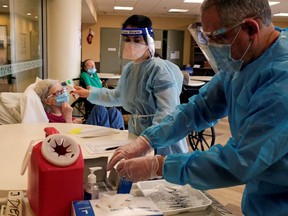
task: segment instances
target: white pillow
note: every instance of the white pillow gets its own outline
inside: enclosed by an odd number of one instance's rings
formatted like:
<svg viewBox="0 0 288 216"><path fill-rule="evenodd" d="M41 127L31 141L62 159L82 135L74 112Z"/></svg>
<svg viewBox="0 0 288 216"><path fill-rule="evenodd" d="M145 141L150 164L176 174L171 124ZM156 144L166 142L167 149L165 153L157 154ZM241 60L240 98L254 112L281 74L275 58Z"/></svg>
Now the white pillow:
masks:
<svg viewBox="0 0 288 216"><path fill-rule="evenodd" d="M49 122L42 103L40 97L38 96L34 90L36 83L42 79L36 78L36 82L28 86L25 90L20 99L20 104L21 122L24 123L42 122L46 123Z"/></svg>
<svg viewBox="0 0 288 216"><path fill-rule="evenodd" d="M22 93L6 92L1 92L0 95L0 124L12 124L19 123L21 122L20 109L20 99L22 95Z"/></svg>

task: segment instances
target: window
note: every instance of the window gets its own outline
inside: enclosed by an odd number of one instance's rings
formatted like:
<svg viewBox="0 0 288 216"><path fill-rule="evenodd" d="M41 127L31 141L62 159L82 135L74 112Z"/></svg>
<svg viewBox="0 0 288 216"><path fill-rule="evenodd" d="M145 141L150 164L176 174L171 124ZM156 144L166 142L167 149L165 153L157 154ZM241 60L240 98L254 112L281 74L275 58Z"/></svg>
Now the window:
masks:
<svg viewBox="0 0 288 216"><path fill-rule="evenodd" d="M43 78L43 22L43 16L42 12L44 8L44 4L45 0L2 0L0 3L0 92L23 92L28 85L34 81L36 77Z"/></svg>

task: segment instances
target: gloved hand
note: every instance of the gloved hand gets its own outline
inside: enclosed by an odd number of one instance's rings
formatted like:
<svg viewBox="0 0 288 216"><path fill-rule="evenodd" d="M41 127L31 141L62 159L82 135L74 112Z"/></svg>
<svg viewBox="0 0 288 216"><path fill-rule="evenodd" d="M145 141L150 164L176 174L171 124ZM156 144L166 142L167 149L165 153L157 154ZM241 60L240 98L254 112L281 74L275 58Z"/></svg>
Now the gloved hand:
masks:
<svg viewBox="0 0 288 216"><path fill-rule="evenodd" d="M162 156L143 156L145 157L141 157L125 160L120 161L116 169L118 172L120 176L125 176L125 178L134 182L146 180L162 175L162 168L164 157Z"/></svg>
<svg viewBox="0 0 288 216"><path fill-rule="evenodd" d="M143 156L147 154L148 152L152 150L151 146L145 138L141 136L139 136L136 140L120 147L116 149L109 162L107 166L107 169L108 171L112 169L119 161L123 159L128 159Z"/></svg>
<svg viewBox="0 0 288 216"><path fill-rule="evenodd" d="M70 94L74 95L78 95L82 98L87 98L89 96L90 92L90 90L88 90L82 87L78 86L74 86L74 89L76 90L71 91Z"/></svg>

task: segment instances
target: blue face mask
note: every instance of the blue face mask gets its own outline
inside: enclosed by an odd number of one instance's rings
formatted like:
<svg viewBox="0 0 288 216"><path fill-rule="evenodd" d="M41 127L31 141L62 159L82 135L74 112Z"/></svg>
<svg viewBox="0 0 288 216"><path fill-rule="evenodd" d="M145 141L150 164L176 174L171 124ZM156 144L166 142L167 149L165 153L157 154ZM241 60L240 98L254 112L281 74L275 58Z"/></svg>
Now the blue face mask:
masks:
<svg viewBox="0 0 288 216"><path fill-rule="evenodd" d="M95 67L91 68L88 68L87 72L92 75L93 74L97 72L95 71L97 71Z"/></svg>
<svg viewBox="0 0 288 216"><path fill-rule="evenodd" d="M246 50L242 56L239 60L235 60L231 55L231 47L238 35L240 31L239 29L239 31L236 35L231 44L225 44L209 43L208 46L209 50L211 53L218 68L224 71L233 72L239 72L240 71L242 67L244 62L243 59L250 47L252 43L252 40Z"/></svg>
<svg viewBox="0 0 288 216"><path fill-rule="evenodd" d="M63 102L67 102L68 104L69 100L69 96L67 92L64 92L64 93L54 98L55 99L57 103L55 104L60 107L61 107Z"/></svg>
<svg viewBox="0 0 288 216"><path fill-rule="evenodd" d="M209 44L209 49L214 58L214 60L218 68L225 71L238 72L240 71L242 66L244 62L242 59L242 58L238 60L233 59L231 55L231 45L229 44Z"/></svg>

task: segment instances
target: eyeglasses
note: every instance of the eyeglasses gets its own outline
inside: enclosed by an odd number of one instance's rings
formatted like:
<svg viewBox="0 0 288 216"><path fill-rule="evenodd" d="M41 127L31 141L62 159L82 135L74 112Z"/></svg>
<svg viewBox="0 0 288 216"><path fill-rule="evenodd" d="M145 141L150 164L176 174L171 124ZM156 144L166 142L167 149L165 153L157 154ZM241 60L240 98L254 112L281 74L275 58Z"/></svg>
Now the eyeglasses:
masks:
<svg viewBox="0 0 288 216"><path fill-rule="evenodd" d="M54 96L55 97L59 96L64 93L67 92L67 88L65 87L62 88L62 89L55 92L56 93L51 94L45 98L47 98L47 99Z"/></svg>
<svg viewBox="0 0 288 216"><path fill-rule="evenodd" d="M235 25L231 27L225 27L212 32L205 32L202 30L203 35L207 38L208 41L212 41L218 43L225 43L223 42L224 40L224 35L230 31L246 22L246 20L242 21L242 22Z"/></svg>

